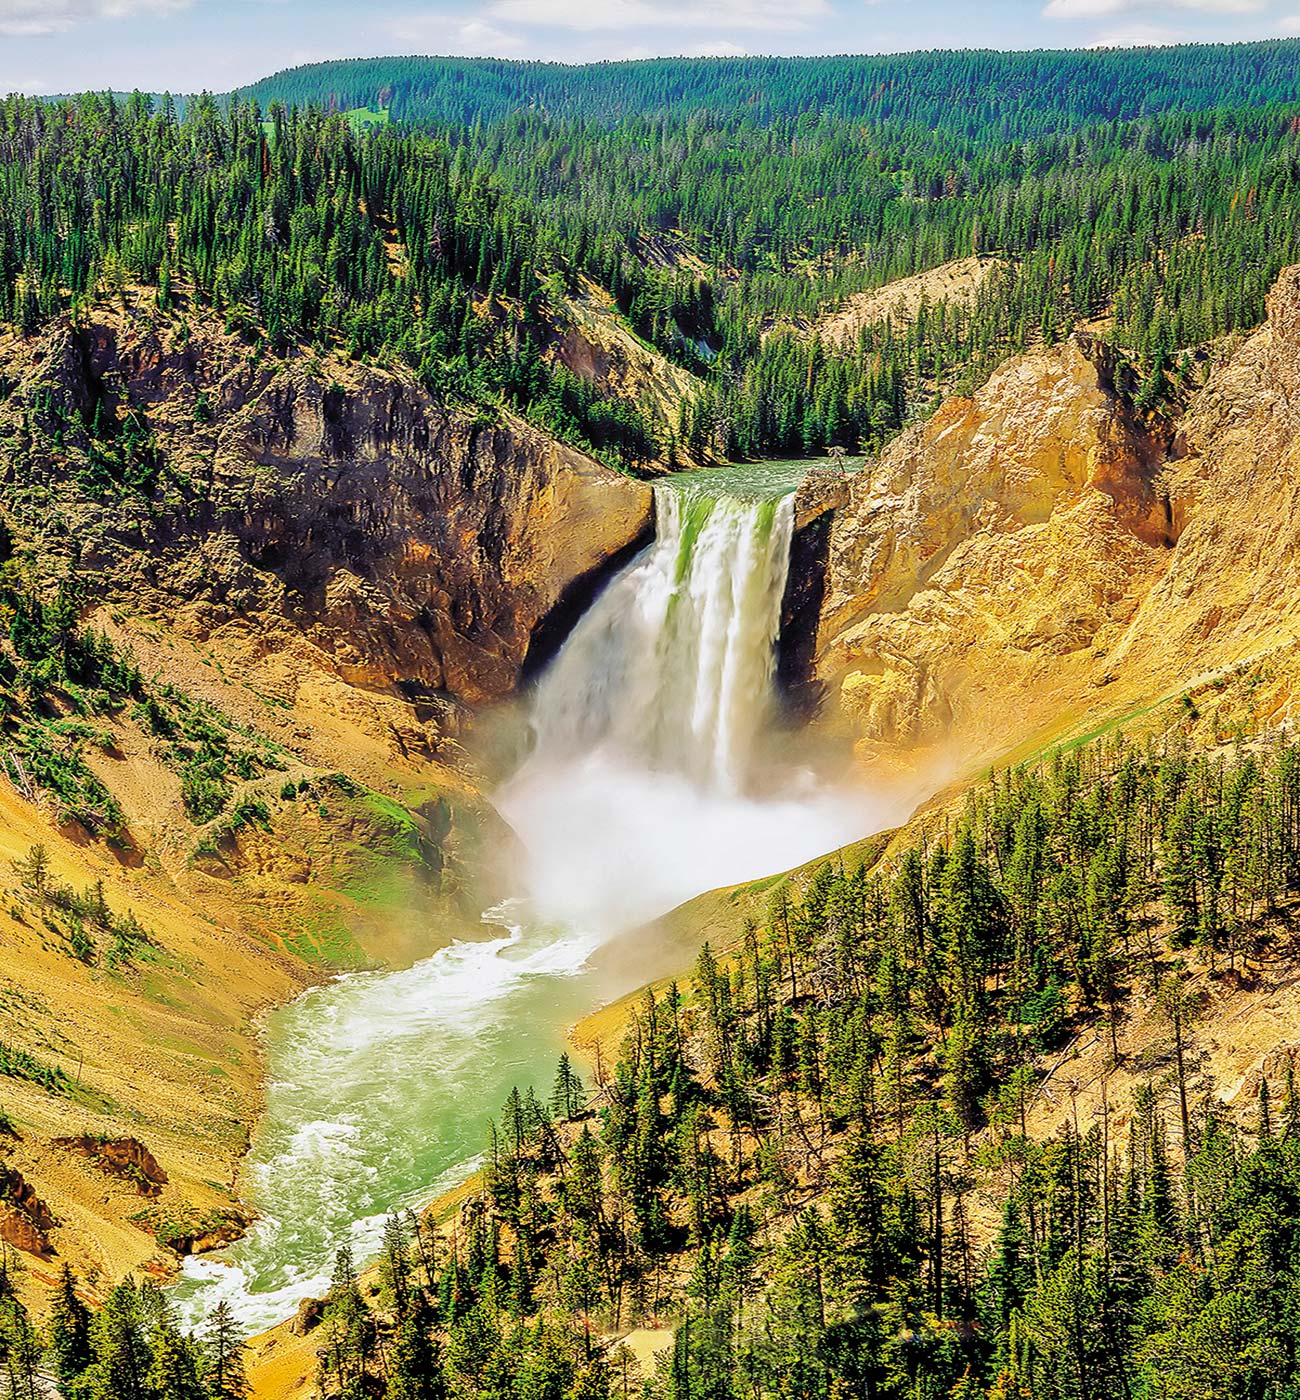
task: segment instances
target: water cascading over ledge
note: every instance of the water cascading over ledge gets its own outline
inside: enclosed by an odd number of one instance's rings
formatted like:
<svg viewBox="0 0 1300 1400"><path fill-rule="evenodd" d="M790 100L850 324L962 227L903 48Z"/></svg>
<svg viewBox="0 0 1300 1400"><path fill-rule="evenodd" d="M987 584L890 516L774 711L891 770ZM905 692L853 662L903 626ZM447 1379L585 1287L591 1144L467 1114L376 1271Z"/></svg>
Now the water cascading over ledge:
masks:
<svg viewBox="0 0 1300 1400"><path fill-rule="evenodd" d="M703 891L770 875L835 849L866 831L861 794L828 785L791 756L789 736L778 733L777 655L796 523L796 492L803 464L784 463L684 475L656 486L657 534L653 545L610 583L579 623L535 689L531 704L532 752L495 801L519 837L533 915L545 921L615 933L639 926Z"/></svg>
<svg viewBox="0 0 1300 1400"><path fill-rule="evenodd" d="M374 1256L387 1214L424 1203L475 1169L486 1117L519 1082L545 1082L576 1017L678 968L679 950L657 939L648 923L703 891L772 875L818 857L885 824L863 791L834 786L790 759L787 740L765 724L775 708L775 656L796 517L797 464L782 464L774 483L767 465L661 485L657 540L613 580L583 618L533 695L534 750L495 800L521 839L501 846L516 895L485 914L487 941L455 943L404 972L356 974L314 989L272 1018L272 1083L243 1177L261 1220L223 1259L190 1259L177 1301L189 1323L228 1300L247 1327L265 1326L326 1289L337 1248L347 1243L363 1260Z"/></svg>
<svg viewBox="0 0 1300 1400"><path fill-rule="evenodd" d="M777 641L788 574L794 517L794 495L761 499L709 495L696 488L665 484L656 487L657 539L647 554L615 580L581 622L539 688L532 708L538 755L558 760L608 745L656 770L683 773L711 791L739 795L747 785L756 737L771 715Z"/></svg>

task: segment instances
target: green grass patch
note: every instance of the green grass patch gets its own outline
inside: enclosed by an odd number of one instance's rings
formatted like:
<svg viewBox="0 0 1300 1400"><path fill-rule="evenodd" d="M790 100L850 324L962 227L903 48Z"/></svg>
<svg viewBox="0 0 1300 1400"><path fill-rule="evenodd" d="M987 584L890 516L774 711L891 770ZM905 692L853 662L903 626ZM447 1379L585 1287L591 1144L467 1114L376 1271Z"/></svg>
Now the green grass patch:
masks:
<svg viewBox="0 0 1300 1400"><path fill-rule="evenodd" d="M53 1094L68 1094L70 1087L68 1076L59 1068L47 1065L26 1051L0 1042L0 1075L33 1083Z"/></svg>
<svg viewBox="0 0 1300 1400"><path fill-rule="evenodd" d="M350 109L346 114L348 120L356 131L361 132L386 127L390 122L390 115L387 109L371 107Z"/></svg>
<svg viewBox="0 0 1300 1400"><path fill-rule="evenodd" d="M353 933L336 911L319 910L302 918L296 932L284 936L285 946L306 964L339 971L355 971L370 967L372 963L358 943Z"/></svg>
<svg viewBox="0 0 1300 1400"><path fill-rule="evenodd" d="M247 1220L236 1210L219 1208L202 1211L186 1202L150 1206L130 1216L131 1221L154 1236L159 1243L179 1254L189 1253L195 1241L210 1237L236 1239L247 1226Z"/></svg>

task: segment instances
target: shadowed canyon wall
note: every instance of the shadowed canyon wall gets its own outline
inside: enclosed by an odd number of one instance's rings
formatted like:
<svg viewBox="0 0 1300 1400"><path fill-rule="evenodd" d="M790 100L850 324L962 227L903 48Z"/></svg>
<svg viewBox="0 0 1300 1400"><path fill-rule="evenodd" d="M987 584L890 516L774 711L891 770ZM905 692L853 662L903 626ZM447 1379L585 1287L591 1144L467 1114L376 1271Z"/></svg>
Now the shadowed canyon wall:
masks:
<svg viewBox="0 0 1300 1400"><path fill-rule="evenodd" d="M429 393L407 373L299 356L284 362L266 359L211 324L178 327L147 314L99 313L79 328L65 319L15 362L19 387L0 411L0 432L27 436L27 451L5 456L11 494L18 470L26 475L27 524L54 548L74 543L108 588L142 604L154 599L172 622L203 635L251 612L261 617L270 647L284 628L299 633L343 681L371 689L395 686L478 705L513 692L535 628L576 583L645 535L651 515L650 488L606 468L507 414L495 421ZM132 411L148 430L164 487L161 501L124 496L99 507L68 480L96 449L94 422L120 433Z"/></svg>

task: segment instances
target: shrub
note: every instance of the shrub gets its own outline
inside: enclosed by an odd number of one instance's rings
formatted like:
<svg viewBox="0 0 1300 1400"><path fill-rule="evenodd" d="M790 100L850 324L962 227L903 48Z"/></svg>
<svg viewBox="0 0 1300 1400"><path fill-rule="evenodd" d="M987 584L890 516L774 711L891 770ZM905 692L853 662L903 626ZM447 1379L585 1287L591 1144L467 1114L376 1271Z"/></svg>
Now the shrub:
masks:
<svg viewBox="0 0 1300 1400"><path fill-rule="evenodd" d="M201 763L197 763L188 768L182 777L182 797L187 813L196 824L204 824L215 819L225 811L230 799L230 789L222 774L213 771L211 766Z"/></svg>
<svg viewBox="0 0 1300 1400"><path fill-rule="evenodd" d="M74 920L69 929L68 942L72 952L79 960L88 965L93 965L97 958L97 948L95 942L80 920Z"/></svg>
<svg viewBox="0 0 1300 1400"><path fill-rule="evenodd" d="M229 823L230 831L238 831L246 826L255 825L267 829L270 824L270 813L266 804L257 798L246 796L239 801L232 813Z"/></svg>

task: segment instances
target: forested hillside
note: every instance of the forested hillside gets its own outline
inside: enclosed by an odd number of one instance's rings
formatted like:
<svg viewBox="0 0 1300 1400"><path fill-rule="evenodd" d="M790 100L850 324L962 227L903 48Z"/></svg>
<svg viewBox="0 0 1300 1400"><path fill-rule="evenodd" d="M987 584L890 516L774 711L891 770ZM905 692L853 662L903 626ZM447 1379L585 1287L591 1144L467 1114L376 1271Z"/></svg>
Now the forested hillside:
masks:
<svg viewBox="0 0 1300 1400"><path fill-rule="evenodd" d="M406 362L452 400L504 400L527 408L562 432L579 413L584 430L633 459L646 454L644 428L635 415L598 401L587 387L543 372L533 335L542 292L535 220L494 185L486 171L455 160L444 144L413 134L364 138L343 117L277 112L266 122L251 105L223 111L210 101L193 104L185 121L137 96L124 104L101 96L54 107L14 99L4 106L0 155L7 206L0 235L0 316L31 335L61 309L144 285L164 312L209 307L278 357L301 347Z"/></svg>
<svg viewBox="0 0 1300 1400"><path fill-rule="evenodd" d="M1286 740L1197 754L1178 727L1144 746L1107 740L992 777L947 817L915 825L880 858L880 843L769 886L763 918L736 925L718 950L703 949L690 980L644 994L615 1063L585 1086L566 1058L552 1084L521 1087L490 1134L482 1193L464 1203L449 1232L426 1220L392 1220L377 1273L361 1276L345 1251L328 1301L300 1314L318 1362L321 1397L589 1397L641 1393L637 1359L610 1340L632 1329L673 1325L676 1342L646 1377L653 1398L760 1396L1062 1400L1130 1394L1182 1400L1287 1396L1295 1385L1300 1104L1292 1059L1276 1055L1255 1086L1247 1114L1206 1071L1198 1028L1235 985L1291 951L1289 919L1300 884L1300 750ZM48 1360L68 1395L90 1400L201 1400L245 1394L244 1365L229 1317L221 1313L201 1345L181 1334L156 1289L122 1285L92 1321L66 1272L48 1333ZM42 1350L0 1271L0 1344L20 1396ZM1057 1073L1085 1032L1107 1044L1099 1086Z"/></svg>
<svg viewBox="0 0 1300 1400"><path fill-rule="evenodd" d="M1143 407L1158 407L1197 374L1194 352L1215 337L1258 324L1272 278L1300 253L1294 210L1300 133L1292 44L1027 57L969 54L882 60L660 63L578 70L447 60L387 60L298 71L227 103L192 100L180 121L168 101L98 97L51 105L11 99L0 113L0 317L31 333L63 306L143 285L179 315L194 299L279 355L302 345L406 363L439 392L526 412L538 425L634 470L655 461L817 453L829 445L872 451L945 392L971 387L1009 355L1091 321L1106 325L1133 365ZM583 276L609 291L633 332L702 381L671 414L602 387L556 360L555 336ZM827 346L808 327L842 297L972 254L994 256L999 266L969 301L936 300L903 326L881 317L846 344ZM393 122L352 121L345 112L375 105ZM528 82L552 85L554 101L521 96ZM627 101L615 111L600 97L621 83ZM965 120L956 93L974 94L975 115Z"/></svg>
<svg viewBox="0 0 1300 1400"><path fill-rule="evenodd" d="M745 108L760 123L815 112L877 126L887 124L946 129L953 134L1005 140L1030 139L1098 119L1123 120L1176 110L1300 99L1295 40L1253 44L1100 51L1017 53L970 51L822 58L664 59L573 67L554 63L420 57L347 60L305 66L273 75L243 91L264 105L276 100L334 110L385 106L399 122L488 123L531 107L558 119L667 118Z"/></svg>
<svg viewBox="0 0 1300 1400"><path fill-rule="evenodd" d="M554 1082L514 1094L490 1140L485 1195L463 1208L451 1236L394 1221L376 1282L343 1257L317 1338L321 1396L622 1395L637 1364L606 1339L671 1318L677 1339L648 1386L652 1396L942 1397L1285 1397L1296 1384L1296 1194L1300 1187L1300 1101L1291 1060L1280 1056L1259 1082L1244 1132L1193 1052L1196 1025L1252 966L1290 952L1287 918L1300 884L1300 753L1288 743L1199 755L1177 736L1145 748L1105 741L990 780L949 825L913 831L882 861L829 863L771 888L765 918L733 929L725 951L703 950L689 983L645 994L615 1066L587 1093L565 1061ZM1083 1033L1099 1033L1108 1045L1100 1093L1055 1073Z"/></svg>

